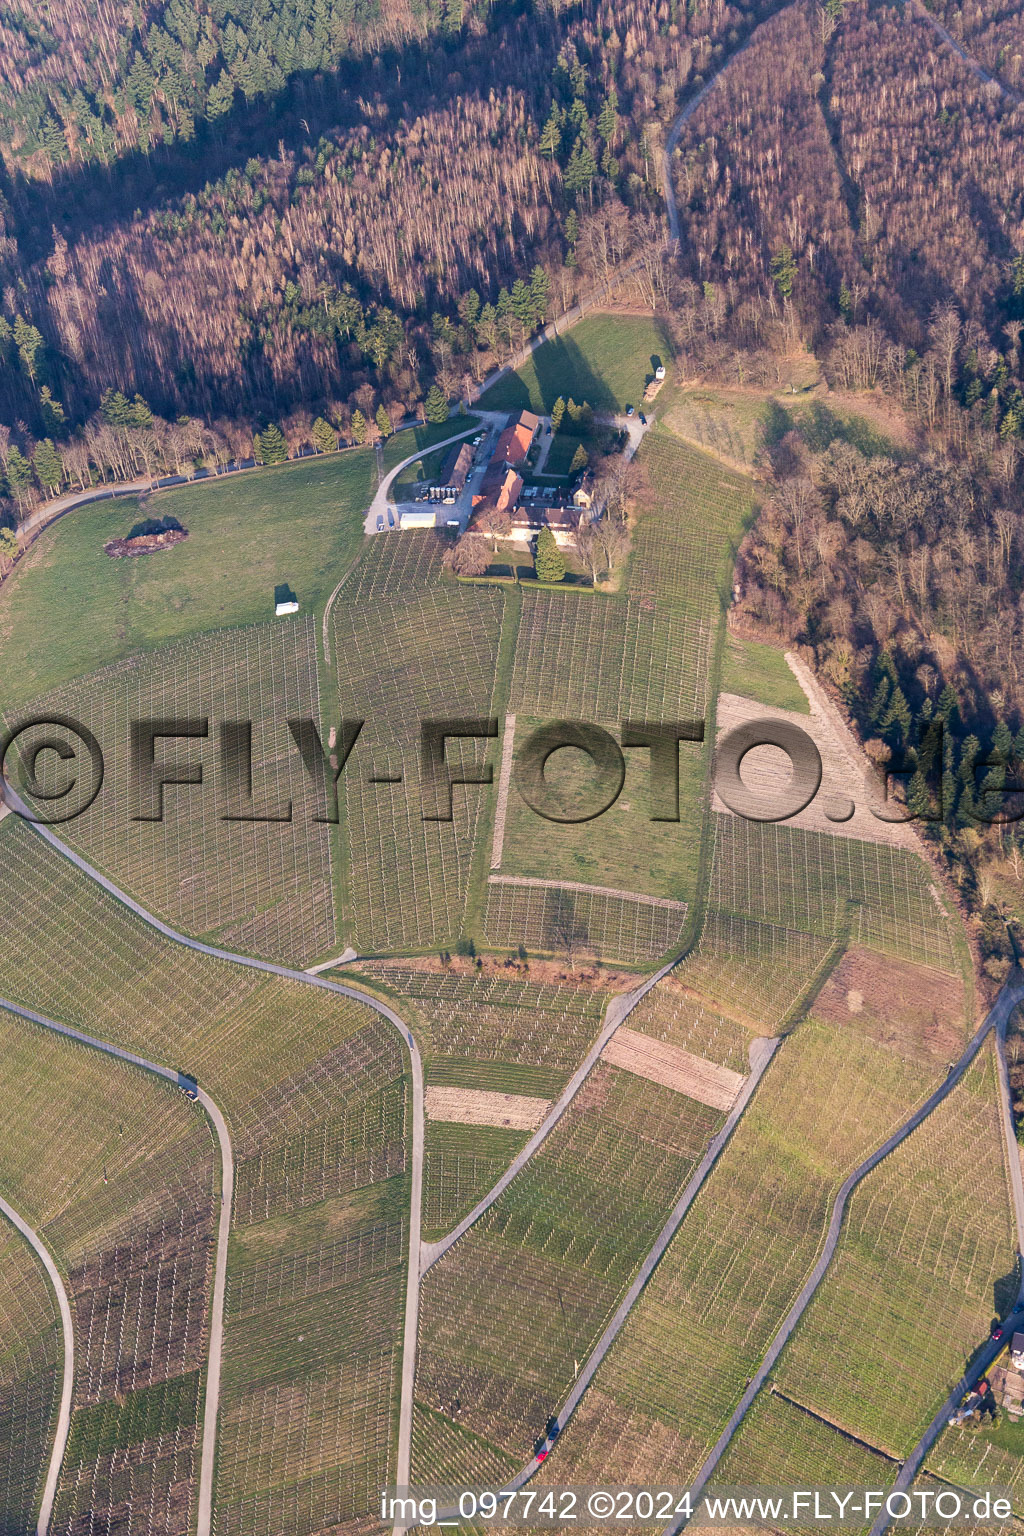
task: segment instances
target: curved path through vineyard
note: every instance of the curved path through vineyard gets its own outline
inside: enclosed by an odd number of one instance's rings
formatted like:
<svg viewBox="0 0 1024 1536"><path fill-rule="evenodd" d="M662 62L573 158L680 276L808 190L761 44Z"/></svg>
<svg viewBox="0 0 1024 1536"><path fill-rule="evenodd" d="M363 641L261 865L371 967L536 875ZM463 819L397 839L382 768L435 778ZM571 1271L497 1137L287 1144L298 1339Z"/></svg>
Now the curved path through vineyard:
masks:
<svg viewBox="0 0 1024 1536"><path fill-rule="evenodd" d="M832 1208L823 1250L809 1277L777 1333L716 1444L689 1485L694 1509L716 1468L826 1274L838 1245L847 1204L853 1189L919 1126L962 1080L990 1031L995 1028L1000 1059L1006 1024L1015 1007L1024 1000L1024 975L1017 971L1005 984L996 1002L945 1079L905 1123L851 1173L841 1185ZM994 1346L987 1346L976 1361L975 1381L998 1351ZM1006 1326L1012 1327L1024 1319L1024 1285ZM688 1522L685 1516L667 1526L662 1536L675 1536Z"/></svg>
<svg viewBox="0 0 1024 1536"><path fill-rule="evenodd" d="M195 1095L213 1125L221 1155L221 1203L215 1259L213 1295L211 1301L207 1377L209 1385L205 1400L197 1530L209 1530L215 1441L223 1342L223 1318L232 1207L234 1169L232 1148L226 1123L218 1106L200 1086ZM176 1071L66 1025L57 1022L1 997L0 1008L39 1026L142 1069L177 1086L179 1079ZM71 1399L70 1382L73 1378L73 1337L69 1311L65 1328L65 1377L57 1428L38 1525L39 1536L45 1536L69 1428ZM52 1280L55 1276L59 1302L64 1291L54 1266L44 1258ZM45 1251L33 1242L42 1257Z"/></svg>
<svg viewBox="0 0 1024 1536"><path fill-rule="evenodd" d="M1017 1327L1024 1323L1024 1177L1013 1117L1012 1101L1005 1047L1007 1026L1013 1009L1006 1009L997 1022L997 1063L1000 1091L1000 1105L1005 1151L1012 1191L1018 1252L1021 1269L1020 1288L1014 1310L1004 1324L1004 1339L994 1342L989 1340L972 1361L964 1375L951 1391L920 1439L903 1464L890 1492L906 1492L911 1488L928 1452L965 1396L989 1368ZM870 1536L882 1536L891 1522L883 1510L871 1528Z"/></svg>
<svg viewBox="0 0 1024 1536"><path fill-rule="evenodd" d="M624 1020L647 994L677 964L674 958L633 991L613 997L607 1007L602 1028L596 1040L542 1123L496 1183L451 1232L436 1242L423 1244L421 1248L421 1275L425 1275L481 1217L495 1202L538 1150L562 1118L600 1057L602 1052Z"/></svg>
<svg viewBox="0 0 1024 1536"><path fill-rule="evenodd" d="M38 1536L48 1536L49 1524L60 1470L69 1433L73 1388L74 1362L74 1344L72 1320L69 1299L62 1278L50 1253L35 1230L28 1225L16 1210L0 1196L0 1211L28 1242L44 1267L56 1299L61 1325L63 1348L62 1384L55 1435L47 1470L36 1529Z"/></svg>
<svg viewBox="0 0 1024 1536"><path fill-rule="evenodd" d="M358 988L271 962L216 947L177 932L117 887L45 826L29 820L31 813L7 781L3 784L4 795L11 808L23 816L41 838L114 899L171 942L216 959L311 986L358 1001L383 1016L400 1032L409 1055L413 1089L409 1253L403 1339L403 1354L396 1483L408 1484L411 1455L412 1410L419 1299L420 1268L416 1260L420 1247L422 1183L424 1143L424 1097L422 1061L416 1041L402 1018L387 1004ZM211 1311L211 1345L200 1481L198 1536L210 1536L213 1480L220 1387L219 1359L212 1359L213 1318ZM114 1047L83 1037L106 1050L166 1075L168 1070ZM223 1285L220 1292L221 1326L223 1315ZM64 1026L56 1026L66 1033L78 1034ZM200 1100L206 1105L205 1097L200 1089Z"/></svg>

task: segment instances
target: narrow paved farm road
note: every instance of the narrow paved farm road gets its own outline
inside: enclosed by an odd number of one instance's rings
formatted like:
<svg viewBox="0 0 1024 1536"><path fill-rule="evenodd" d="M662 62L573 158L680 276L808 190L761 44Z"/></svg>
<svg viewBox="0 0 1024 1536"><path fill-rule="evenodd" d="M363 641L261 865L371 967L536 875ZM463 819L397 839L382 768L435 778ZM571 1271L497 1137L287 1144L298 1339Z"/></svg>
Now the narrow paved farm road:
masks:
<svg viewBox="0 0 1024 1536"><path fill-rule="evenodd" d="M781 1038L762 1037L753 1041L749 1049L751 1071L726 1121L711 1141L703 1158L688 1183L630 1287L583 1368L567 1398L556 1416L560 1433L563 1431L620 1331L739 1122L781 1042ZM505 1485L507 1490L517 1490L532 1478L541 1463L535 1457Z"/></svg>
<svg viewBox="0 0 1024 1536"><path fill-rule="evenodd" d="M674 959L663 966L640 986L630 992L613 997L606 1008L604 1023L594 1043L542 1123L494 1186L447 1236L435 1242L422 1244L421 1251L420 1274L424 1275L435 1265L496 1201L547 1138L563 1116L598 1060L605 1047L624 1020L656 983L674 967L678 961Z"/></svg>
<svg viewBox="0 0 1024 1536"><path fill-rule="evenodd" d="M1007 1026L1016 1002L1024 1000L1024 978L1011 978L997 1000L995 1011L1000 1010L996 1021L997 1067L1000 1091L1000 1112L1013 1201L1018 1254L1021 1265L1020 1287L1014 1309L1003 1325L1004 1338L998 1341L987 1341L980 1354L973 1359L964 1375L953 1388L920 1439L903 1464L890 1493L909 1492L929 1451L964 1397L987 1371L1018 1327L1024 1324L1024 1177L1014 1125L1008 1070L1005 1051ZM883 1536L891 1522L883 1508L871 1528L870 1536ZM1000 1008L1008 992L1012 1000Z"/></svg>
<svg viewBox="0 0 1024 1536"><path fill-rule="evenodd" d="M196 1097L213 1125L221 1155L221 1204L215 1257L213 1295L211 1301L207 1381L198 1501L197 1534L210 1532L215 1444L220 1385L226 1276L233 1196L233 1154L227 1126L220 1109L200 1086ZM178 1086L177 1071L49 1018L1 997L0 1008L46 1029L149 1072ZM47 1484L49 1504L45 1493L38 1528L40 1536L45 1536L61 1461L67 1440L71 1397L71 1316L68 1310L65 1328L65 1384ZM66 1301L60 1279L47 1254L43 1259L59 1290L58 1300ZM45 1250L29 1236L42 1258ZM15 1225L30 1235L14 1215ZM12 1214L1 1200L5 1214Z"/></svg>
<svg viewBox="0 0 1024 1536"><path fill-rule="evenodd" d="M7 800L41 838L114 899L170 941L207 956L268 974L276 975L346 997L363 1004L386 1018L399 1032L408 1050L413 1087L411 1178L408 1261L396 1482L400 1485L408 1483L411 1460L412 1414L420 1282L421 1210L424 1143L424 1093L422 1059L412 1032L398 1014L387 1004L358 988L271 962L229 951L180 934L135 901L61 840L49 828L30 820L30 811L6 780L3 789ZM209 1424L212 1445L209 1460L211 1479L209 1498L211 1502L219 1379L215 1383L210 1369L207 1393L217 1393ZM93 1043L146 1067L152 1064L99 1041ZM209 1536L210 1527L197 1526L197 1536ZM204 1440L203 1466L207 1464L206 1445ZM200 1508L204 1489L200 1488Z"/></svg>
<svg viewBox="0 0 1024 1536"><path fill-rule="evenodd" d="M63 1340L63 1369L61 1394L56 1429L45 1481L36 1529L38 1536L47 1536L57 1484L69 1433L73 1387L74 1361L74 1345L71 1309L63 1280L51 1255L39 1236L7 1202L0 1196L0 1211L31 1245L46 1271L57 1301Z"/></svg>
<svg viewBox="0 0 1024 1536"><path fill-rule="evenodd" d="M839 1242L845 1209L853 1189L919 1126L962 1080L990 1031L995 1028L998 1035L1015 1007L1024 1000L1024 978L1018 973L1005 984L992 1008L945 1079L907 1121L849 1175L841 1186L834 1202L822 1253L719 1438L690 1485L694 1510L722 1457L810 1302L829 1267ZM675 1536L688 1523L684 1516L665 1528L664 1536ZM983 1351L982 1360L986 1366L997 1351ZM1019 1301L1012 1317L1024 1316L1024 1308Z"/></svg>
<svg viewBox="0 0 1024 1536"><path fill-rule="evenodd" d="M669 130L662 153L662 187L668 221L670 246L677 246L680 240L680 217L672 177L672 159L684 126L735 59L746 50L758 29L756 27L749 38L738 48L729 57L686 104L675 118Z"/></svg>

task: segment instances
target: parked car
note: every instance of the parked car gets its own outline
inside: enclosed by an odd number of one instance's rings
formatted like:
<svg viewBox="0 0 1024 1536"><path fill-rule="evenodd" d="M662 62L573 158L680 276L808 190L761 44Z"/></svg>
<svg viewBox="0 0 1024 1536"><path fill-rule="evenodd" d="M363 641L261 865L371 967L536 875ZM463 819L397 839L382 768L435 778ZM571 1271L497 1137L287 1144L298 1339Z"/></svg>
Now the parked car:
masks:
<svg viewBox="0 0 1024 1536"><path fill-rule="evenodd" d="M384 518L382 514L378 514L376 520L376 529L378 532L384 530L385 523L384 522Z"/></svg>
<svg viewBox="0 0 1024 1536"><path fill-rule="evenodd" d="M393 511L389 507L387 514L388 527L392 529L395 527L395 520Z"/></svg>
<svg viewBox="0 0 1024 1536"><path fill-rule="evenodd" d="M639 420L641 424L646 425L647 423L647 419L644 413L641 411L639 414Z"/></svg>
<svg viewBox="0 0 1024 1536"><path fill-rule="evenodd" d="M632 417L635 413L635 409L633 405L629 404L626 409L626 413L627 417Z"/></svg>

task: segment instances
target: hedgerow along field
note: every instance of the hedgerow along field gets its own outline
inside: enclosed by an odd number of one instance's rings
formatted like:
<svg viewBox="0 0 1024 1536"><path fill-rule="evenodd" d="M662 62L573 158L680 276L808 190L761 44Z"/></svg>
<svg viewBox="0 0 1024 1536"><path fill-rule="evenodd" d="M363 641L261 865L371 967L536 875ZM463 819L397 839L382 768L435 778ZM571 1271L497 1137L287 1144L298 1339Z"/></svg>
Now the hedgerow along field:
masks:
<svg viewBox="0 0 1024 1536"><path fill-rule="evenodd" d="M363 518L375 485L374 450L361 448L158 492L140 505L135 497L76 508L44 532L0 590L0 646L19 663L5 670L0 687L0 710L22 705L52 689L140 651L149 651L203 631L258 623L273 617L275 587L289 584L305 612L321 607L358 552L363 538ZM189 538L165 551L134 558L110 559L102 549L107 540L125 535L142 519L174 517L189 530Z"/></svg>
<svg viewBox="0 0 1024 1536"><path fill-rule="evenodd" d="M598 412L624 412L629 403L641 410L645 384L653 377L658 360L667 367L671 361L671 350L665 333L655 317L595 313L581 320L571 330L540 345L520 369L499 379L478 400L482 410L529 410L548 415L558 397L588 403Z"/></svg>

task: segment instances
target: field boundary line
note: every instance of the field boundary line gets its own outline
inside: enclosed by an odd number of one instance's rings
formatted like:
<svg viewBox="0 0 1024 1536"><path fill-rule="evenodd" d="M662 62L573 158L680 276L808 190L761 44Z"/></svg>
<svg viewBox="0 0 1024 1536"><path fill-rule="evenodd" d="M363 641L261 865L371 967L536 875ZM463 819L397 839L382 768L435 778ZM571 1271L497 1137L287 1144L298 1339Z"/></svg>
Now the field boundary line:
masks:
<svg viewBox="0 0 1024 1536"><path fill-rule="evenodd" d="M658 1264L666 1251L733 1133L782 1042L782 1037L760 1037L749 1044L749 1057L751 1070L733 1107L721 1128L712 1139L699 1165L691 1176L665 1224L585 1364L556 1416L559 1435L563 1432ZM532 1478L541 1464L536 1455L503 1486L502 1492L517 1491ZM459 1512L447 1510L439 1513L438 1519L446 1519ZM550 1441L545 1439L543 1450L550 1450Z"/></svg>
<svg viewBox="0 0 1024 1536"><path fill-rule="evenodd" d="M251 956L238 954L181 934L136 902L53 833L49 827L32 820L26 806L7 781L3 781L4 796L35 833L116 901L170 941L201 954L246 968L313 986L358 1001L387 1019L401 1034L408 1049L412 1082L412 1106L413 1126L410 1173L409 1255L403 1339L402 1377L396 1479L399 1486L410 1482L413 1395L418 1324L420 1267L416 1260L420 1250L422 1184L424 1149L424 1081L421 1055L411 1030L392 1007L370 993L353 986ZM147 1065L143 1059L101 1042L94 1042L108 1050ZM210 1525L197 1527L196 1536L210 1536ZM211 1476L215 1461L211 1451ZM63 1029L75 1036L79 1032ZM159 1068L165 1074L172 1069Z"/></svg>
<svg viewBox="0 0 1024 1536"><path fill-rule="evenodd" d="M500 874L490 874L488 878L488 884L570 891L585 894L602 896L685 913L688 909L688 902L651 896L619 889L574 882L551 879Z"/></svg>
<svg viewBox="0 0 1024 1536"><path fill-rule="evenodd" d="M508 796L510 789L516 717L514 713L506 714L502 748L501 768L499 772L498 791L493 833L490 867L491 871L500 869L502 861Z"/></svg>
<svg viewBox="0 0 1024 1536"><path fill-rule="evenodd" d="M995 1003L942 1083L927 1097L917 1110L844 1180L833 1202L824 1247L808 1278L779 1329L720 1436L691 1483L692 1505L696 1509L711 1477L826 1274L836 1250L849 1197L859 1183L905 1141L962 1080L991 1030L1005 1028L1005 1019L1024 998L1024 975L1019 974L1013 986L1006 982ZM975 1379L999 1351L992 1341L982 1352ZM662 1536L676 1536L688 1523L686 1516L667 1525ZM1020 1295L1007 1325L1024 1320L1024 1294ZM917 1469L909 1458L902 1469L896 1486L904 1487L904 1475L911 1481ZM932 1427L938 1432L948 1410L945 1404ZM870 1536L880 1536L888 1521L873 1526Z"/></svg>
<svg viewBox="0 0 1024 1536"><path fill-rule="evenodd" d="M69 1435L74 1375L74 1346L73 1325L69 1299L63 1280L52 1256L38 1234L7 1201L0 1197L0 1211L30 1245L46 1272L56 1298L63 1337L63 1361L62 1382L54 1444L51 1451L36 1528L37 1536L48 1536L50 1518L60 1472Z"/></svg>
<svg viewBox="0 0 1024 1536"><path fill-rule="evenodd" d="M583 1085L607 1044L623 1021L647 994L677 963L674 959L664 965L637 988L612 998L607 1006L602 1027L595 1041L544 1120L498 1181L447 1236L432 1243L424 1243L421 1248L420 1275L424 1276L465 1234L496 1201L541 1146L556 1126Z"/></svg>
<svg viewBox="0 0 1024 1536"><path fill-rule="evenodd" d="M1020 1274L1018 1295L1011 1316L1003 1323L1003 1338L988 1341L954 1387L903 1464L890 1492L907 1491L920 1471L929 1451L966 1394L986 1371L1024 1320L1024 1176L1013 1122L1012 1101L1005 1050L1007 1025L1016 1005L1024 1000L1024 978L1019 969L1013 991L1009 977L1000 993L993 1012L1008 995L1013 1001L1002 1008L996 1021L996 1060L1003 1142L1012 1197ZM883 1508L870 1529L869 1536L882 1536L891 1524ZM983 1028L988 1028L991 1013Z"/></svg>

